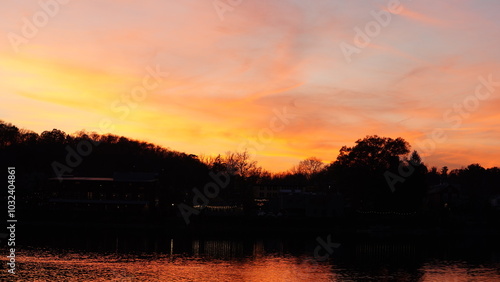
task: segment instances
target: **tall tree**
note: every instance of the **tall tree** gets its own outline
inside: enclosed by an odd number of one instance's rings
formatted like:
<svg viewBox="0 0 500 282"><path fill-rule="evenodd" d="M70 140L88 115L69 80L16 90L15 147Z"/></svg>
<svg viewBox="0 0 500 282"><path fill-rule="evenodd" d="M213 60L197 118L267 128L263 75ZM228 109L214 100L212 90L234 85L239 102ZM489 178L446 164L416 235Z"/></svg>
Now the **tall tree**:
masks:
<svg viewBox="0 0 500 282"><path fill-rule="evenodd" d="M336 161L337 164L348 167L354 167L366 169L373 172L388 169L403 156L407 155L410 151L410 146L404 139L400 138L394 139L375 135L373 136L368 136L363 139L356 140L356 145L352 147L343 146L340 151Z"/></svg>
<svg viewBox="0 0 500 282"><path fill-rule="evenodd" d="M242 152L227 152L223 159L226 166L227 171L232 174L240 176L244 178L250 177L255 174L259 174L261 169L261 168L257 166L257 161L251 159L250 154L246 150Z"/></svg>
<svg viewBox="0 0 500 282"><path fill-rule="evenodd" d="M307 179L309 179L314 175L318 174L319 173L325 168L325 164L318 158L314 157L310 157L306 159L301 161L300 161L298 165L293 167L290 171L294 174L300 174L304 175Z"/></svg>
<svg viewBox="0 0 500 282"><path fill-rule="evenodd" d="M396 170L410 151L410 145L404 139L400 138L394 139L375 135L366 137L355 141L356 145L352 147L345 146L341 148L336 161L332 163L328 169L333 178L334 185L348 197L349 197L354 208L359 209L389 209L390 203L393 196L385 181L384 174L388 169Z"/></svg>

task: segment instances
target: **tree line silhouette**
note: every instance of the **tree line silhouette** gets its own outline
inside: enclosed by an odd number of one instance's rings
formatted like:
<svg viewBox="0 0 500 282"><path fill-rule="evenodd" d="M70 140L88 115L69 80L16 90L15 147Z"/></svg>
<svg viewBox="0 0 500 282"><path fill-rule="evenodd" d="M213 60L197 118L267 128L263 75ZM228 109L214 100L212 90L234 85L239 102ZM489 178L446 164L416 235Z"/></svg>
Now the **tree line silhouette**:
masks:
<svg viewBox="0 0 500 282"><path fill-rule="evenodd" d="M339 194L344 195L353 211L384 211L415 212L425 210L426 198L434 187L456 187L467 201L457 206L446 203L445 209L479 215L483 214L488 208L489 201L500 193L500 167L484 168L477 163L458 169L450 170L445 166L440 169L424 165L417 151L411 151L411 145L402 138L393 139L388 137L370 136L357 140L352 147L342 147L336 160L328 164L315 157L306 158L286 172L270 173L258 165L247 152L229 152L216 156L198 156L177 151L150 143L110 134L101 135L93 132L80 131L70 135L57 129L40 133L18 128L12 124L0 121L0 161L3 167L15 166L18 174L18 193L21 198L29 199L50 177L56 176L53 167L54 162L64 162L69 148L76 148L81 141L88 141L96 144L89 155L84 157L81 163L70 171L73 176L110 177L115 172L152 172L157 173L160 184L166 195L176 202L182 202L190 198L193 187L201 187L209 181L209 172L227 172L231 177L231 182L228 188L221 192L221 198L242 203L250 210L254 209L251 188L257 185L292 186L311 187L310 191L326 194ZM400 175L402 171L411 171L391 188L388 182L387 174Z"/></svg>

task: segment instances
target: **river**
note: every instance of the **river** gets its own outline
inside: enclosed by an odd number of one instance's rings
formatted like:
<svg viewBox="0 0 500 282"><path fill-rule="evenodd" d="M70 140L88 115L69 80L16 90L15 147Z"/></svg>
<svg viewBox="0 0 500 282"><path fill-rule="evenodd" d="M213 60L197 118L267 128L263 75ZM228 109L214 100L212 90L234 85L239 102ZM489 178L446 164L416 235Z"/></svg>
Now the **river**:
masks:
<svg viewBox="0 0 500 282"><path fill-rule="evenodd" d="M441 236L437 239L412 237L408 238L352 238L327 234L292 236L283 235L277 236L256 235L248 236L179 236L143 231L145 232L119 233L108 232L90 235L69 233L59 236L50 236L34 233L22 240L16 251L16 275L9 274L4 266L0 277L4 281L263 281L441 281L500 281L500 247L496 237L479 234L463 236ZM7 257L2 255L2 265L6 265Z"/></svg>

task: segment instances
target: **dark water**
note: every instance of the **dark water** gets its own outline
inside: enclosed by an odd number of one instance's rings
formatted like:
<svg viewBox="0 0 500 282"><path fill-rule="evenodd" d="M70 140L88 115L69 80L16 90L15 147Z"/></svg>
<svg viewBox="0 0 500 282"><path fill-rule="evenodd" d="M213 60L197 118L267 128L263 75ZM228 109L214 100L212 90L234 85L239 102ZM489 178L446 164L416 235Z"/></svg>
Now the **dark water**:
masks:
<svg viewBox="0 0 500 282"><path fill-rule="evenodd" d="M330 234L264 236L209 236L174 236L146 231L129 233L103 232L97 233L89 232L85 234L70 232L47 235L35 232L21 240L23 246L18 248L16 275L9 275L6 270L6 257L2 255L2 281L285 281L500 281L500 245L496 236L478 234L419 238L419 236L382 238L339 236ZM331 242L338 243L331 253L327 253L318 240L328 241L330 235Z"/></svg>

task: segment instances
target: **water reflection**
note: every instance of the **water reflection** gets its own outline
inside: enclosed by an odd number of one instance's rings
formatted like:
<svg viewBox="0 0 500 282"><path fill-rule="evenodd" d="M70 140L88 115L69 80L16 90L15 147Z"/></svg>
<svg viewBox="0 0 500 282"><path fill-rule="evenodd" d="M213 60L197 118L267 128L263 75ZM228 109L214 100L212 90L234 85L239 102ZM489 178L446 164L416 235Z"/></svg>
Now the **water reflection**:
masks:
<svg viewBox="0 0 500 282"><path fill-rule="evenodd" d="M121 254L90 254L68 253L63 255L44 250L24 251L19 258L20 262L17 277L21 281L169 281L296 281L297 273L302 274L304 281L330 281L331 275L328 265L310 267L306 264L297 264L295 257L283 257L267 256L257 260L251 259L227 260L212 259L166 255L146 256L140 257ZM308 270L314 268L314 273ZM4 274L2 278L8 278Z"/></svg>
<svg viewBox="0 0 500 282"><path fill-rule="evenodd" d="M201 240L193 240L192 246L193 254L194 256L199 257L200 255L204 255L208 257L220 259L230 259L244 256L243 246L242 242L233 241L225 240L209 240L205 241Z"/></svg>
<svg viewBox="0 0 500 282"><path fill-rule="evenodd" d="M80 236L65 238L43 238L36 242L29 242L33 246L50 246L49 248L25 247L18 251L17 275L13 277L4 272L0 274L2 281L96 281L280 281L500 281L500 254L498 242L485 242L468 245L461 241L444 243L438 240L432 244L425 240L356 240L340 239L342 244L331 256L329 260L321 263L314 259L313 253L317 243L314 236L302 238L208 238L170 237L159 234L136 234L118 235L111 233L102 233L97 236ZM7 262L2 256L2 263Z"/></svg>

